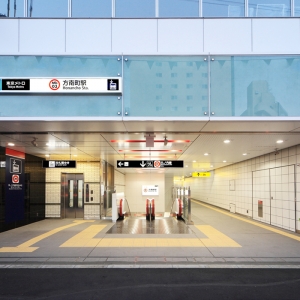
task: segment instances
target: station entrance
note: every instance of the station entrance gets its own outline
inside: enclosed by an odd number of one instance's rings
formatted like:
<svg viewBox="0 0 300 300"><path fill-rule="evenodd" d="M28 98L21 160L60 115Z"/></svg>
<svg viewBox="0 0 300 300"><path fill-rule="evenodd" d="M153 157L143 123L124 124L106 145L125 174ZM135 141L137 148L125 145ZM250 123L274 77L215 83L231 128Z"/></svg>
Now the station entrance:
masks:
<svg viewBox="0 0 300 300"><path fill-rule="evenodd" d="M61 201L63 210L62 215L65 218L84 218L84 174L77 174L61 173Z"/></svg>

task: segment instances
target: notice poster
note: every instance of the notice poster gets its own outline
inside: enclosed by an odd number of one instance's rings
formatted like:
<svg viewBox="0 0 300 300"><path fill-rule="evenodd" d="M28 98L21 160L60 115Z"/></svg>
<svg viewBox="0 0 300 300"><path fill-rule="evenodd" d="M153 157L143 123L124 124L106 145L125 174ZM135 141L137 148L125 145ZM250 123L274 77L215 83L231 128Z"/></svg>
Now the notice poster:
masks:
<svg viewBox="0 0 300 300"><path fill-rule="evenodd" d="M6 148L6 172L5 179L5 222L8 223L19 221L24 219L24 215L25 213L24 209L25 179L25 153L10 149Z"/></svg>

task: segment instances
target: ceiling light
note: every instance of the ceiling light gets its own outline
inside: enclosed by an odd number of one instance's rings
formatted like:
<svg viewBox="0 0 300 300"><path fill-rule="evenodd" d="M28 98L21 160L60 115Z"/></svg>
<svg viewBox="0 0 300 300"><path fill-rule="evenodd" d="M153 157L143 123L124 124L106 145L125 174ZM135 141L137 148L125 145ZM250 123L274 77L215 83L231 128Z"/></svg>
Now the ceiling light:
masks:
<svg viewBox="0 0 300 300"><path fill-rule="evenodd" d="M205 157L206 156L210 155L208 153L204 153Z"/></svg>
<svg viewBox="0 0 300 300"><path fill-rule="evenodd" d="M196 161L197 160L193 160L194 164Z"/></svg>
<svg viewBox="0 0 300 300"><path fill-rule="evenodd" d="M230 143L230 140L224 140L224 143Z"/></svg>
<svg viewBox="0 0 300 300"><path fill-rule="evenodd" d="M185 166L188 167L188 165Z"/></svg>
<svg viewBox="0 0 300 300"><path fill-rule="evenodd" d="M44 155L47 157L50 157L50 155L48 154Z"/></svg>
<svg viewBox="0 0 300 300"><path fill-rule="evenodd" d="M243 153L244 156L248 155L246 154L248 153Z"/></svg>
<svg viewBox="0 0 300 300"><path fill-rule="evenodd" d="M213 165L209 166L212 167L213 167Z"/></svg>
<svg viewBox="0 0 300 300"><path fill-rule="evenodd" d="M15 144L13 143L8 143L8 146L15 146Z"/></svg>
<svg viewBox="0 0 300 300"><path fill-rule="evenodd" d="M77 155L75 154L72 156L77 157Z"/></svg>
<svg viewBox="0 0 300 300"><path fill-rule="evenodd" d="M226 160L222 161L225 163L226 163Z"/></svg>
<svg viewBox="0 0 300 300"><path fill-rule="evenodd" d="M276 144L277 142L278 144L283 143L283 140L277 140Z"/></svg>

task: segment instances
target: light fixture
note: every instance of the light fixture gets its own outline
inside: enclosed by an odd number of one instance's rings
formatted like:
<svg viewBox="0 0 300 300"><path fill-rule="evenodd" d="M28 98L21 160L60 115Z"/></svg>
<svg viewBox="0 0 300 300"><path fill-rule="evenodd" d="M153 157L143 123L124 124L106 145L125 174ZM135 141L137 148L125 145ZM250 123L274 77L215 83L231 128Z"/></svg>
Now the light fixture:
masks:
<svg viewBox="0 0 300 300"><path fill-rule="evenodd" d="M224 143L228 144L229 142L230 144L230 140L224 140Z"/></svg>
<svg viewBox="0 0 300 300"><path fill-rule="evenodd" d="M8 146L15 146L15 144L13 143L8 143Z"/></svg>
<svg viewBox="0 0 300 300"><path fill-rule="evenodd" d="M205 157L206 156L210 155L208 153L204 153Z"/></svg>
<svg viewBox="0 0 300 300"><path fill-rule="evenodd" d="M224 160L223 163L226 163L226 160Z"/></svg>
<svg viewBox="0 0 300 300"><path fill-rule="evenodd" d="M148 133L143 136L146 138L146 147L154 147L154 139L156 136L153 132L152 133Z"/></svg>
<svg viewBox="0 0 300 300"><path fill-rule="evenodd" d="M213 165L209 166L212 167L213 167Z"/></svg>
<svg viewBox="0 0 300 300"><path fill-rule="evenodd" d="M283 140L277 140L276 143L281 144L279 143L283 143Z"/></svg>
<svg viewBox="0 0 300 300"><path fill-rule="evenodd" d="M50 157L50 155L49 154L45 154L45 157Z"/></svg>
<svg viewBox="0 0 300 300"><path fill-rule="evenodd" d="M248 155L246 154L248 153L243 153L244 156Z"/></svg>
<svg viewBox="0 0 300 300"><path fill-rule="evenodd" d="M35 147L39 146L38 145L36 141L38 139L34 137L32 141L31 140L31 144Z"/></svg>
<svg viewBox="0 0 300 300"><path fill-rule="evenodd" d="M193 160L194 164L196 161L197 160Z"/></svg>
<svg viewBox="0 0 300 300"><path fill-rule="evenodd" d="M168 143L167 137L165 135L164 141L164 145L165 147Z"/></svg>

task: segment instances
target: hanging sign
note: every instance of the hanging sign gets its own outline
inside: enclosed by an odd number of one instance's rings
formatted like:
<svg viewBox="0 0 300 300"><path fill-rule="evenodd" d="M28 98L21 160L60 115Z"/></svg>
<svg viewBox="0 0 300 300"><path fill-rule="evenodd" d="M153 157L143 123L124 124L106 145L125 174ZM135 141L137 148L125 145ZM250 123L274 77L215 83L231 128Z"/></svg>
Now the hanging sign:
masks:
<svg viewBox="0 0 300 300"><path fill-rule="evenodd" d="M45 159L42 163L43 168L76 168L76 161L72 160L68 161L49 161L51 160L47 161Z"/></svg>
<svg viewBox="0 0 300 300"><path fill-rule="evenodd" d="M210 177L211 176L210 172L193 172L192 175L192 177Z"/></svg>
<svg viewBox="0 0 300 300"><path fill-rule="evenodd" d="M103 77L95 78L91 77L87 78L81 77L72 78L74 77L56 78L50 78L4 78L0 79L0 93L49 93L53 94L58 93L71 93L75 94L79 93L87 93L106 94L115 93L119 94L122 93L122 78Z"/></svg>
<svg viewBox="0 0 300 300"><path fill-rule="evenodd" d="M128 161L122 160L118 160L117 163L117 168L155 168L153 169L160 168L183 168L184 163L185 162L176 160L176 161L167 160L161 161L163 160L156 160L158 161L152 160L141 160L143 161L133 160Z"/></svg>

